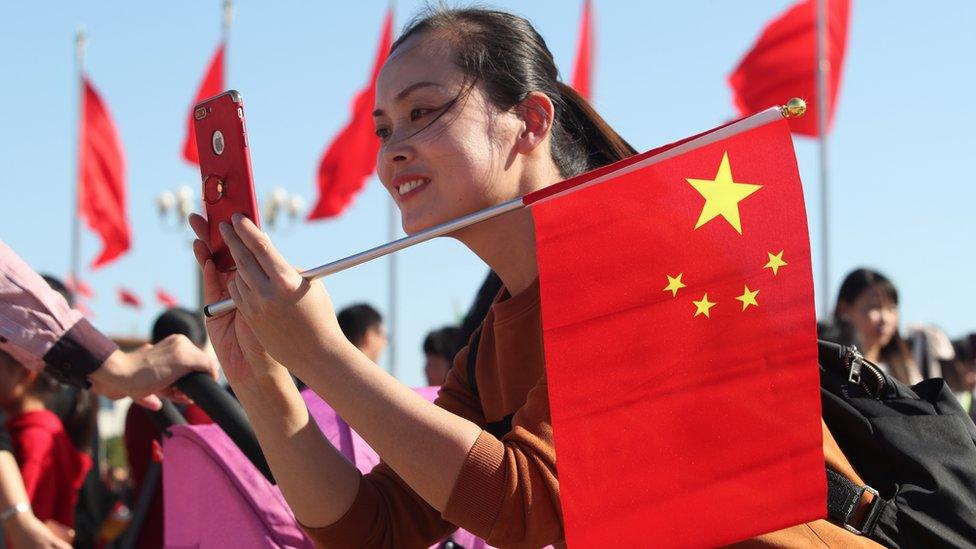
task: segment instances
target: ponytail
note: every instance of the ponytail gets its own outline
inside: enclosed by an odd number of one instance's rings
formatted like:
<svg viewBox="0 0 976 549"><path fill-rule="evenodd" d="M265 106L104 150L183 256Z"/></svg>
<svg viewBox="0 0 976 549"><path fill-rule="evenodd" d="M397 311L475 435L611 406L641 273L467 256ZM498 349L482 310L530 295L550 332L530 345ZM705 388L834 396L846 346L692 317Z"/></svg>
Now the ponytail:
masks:
<svg viewBox="0 0 976 549"><path fill-rule="evenodd" d="M596 111L589 102L574 89L558 80L556 84L562 109L557 109L557 120L562 114L562 119L557 121L565 135L553 136L553 156L564 178L568 178L593 169L624 159L638 152L610 126ZM573 168L560 166L560 158L575 160Z"/></svg>

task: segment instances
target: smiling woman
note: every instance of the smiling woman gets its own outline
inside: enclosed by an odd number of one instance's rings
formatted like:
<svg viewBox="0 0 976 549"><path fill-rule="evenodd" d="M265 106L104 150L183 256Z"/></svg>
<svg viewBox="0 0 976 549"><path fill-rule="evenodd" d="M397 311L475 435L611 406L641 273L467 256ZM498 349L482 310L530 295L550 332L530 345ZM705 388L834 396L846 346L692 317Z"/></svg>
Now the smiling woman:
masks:
<svg viewBox="0 0 976 549"><path fill-rule="evenodd" d="M303 280L253 224L240 217L219 228L239 267L230 277L217 273L210 256L207 221L197 215L190 220L200 238L194 247L204 273L208 301L232 297L238 311L208 320L208 329L228 378L244 404L287 501L310 535L325 546L426 546L444 538L460 526L501 547L561 545L564 539L547 394L533 222L529 211L515 211L452 233L500 275L505 286L467 350L461 351L433 405L379 369L341 335L330 300L320 283ZM559 81L553 58L541 37L525 19L498 11L463 9L433 11L413 21L394 45L377 81L374 121L381 145L377 165L379 177L401 211L404 231L411 233L524 195L558 181L635 153L574 90ZM305 381L377 450L384 462L370 473L362 476L318 433L288 375L288 369ZM468 379L469 360L477 377Z"/></svg>

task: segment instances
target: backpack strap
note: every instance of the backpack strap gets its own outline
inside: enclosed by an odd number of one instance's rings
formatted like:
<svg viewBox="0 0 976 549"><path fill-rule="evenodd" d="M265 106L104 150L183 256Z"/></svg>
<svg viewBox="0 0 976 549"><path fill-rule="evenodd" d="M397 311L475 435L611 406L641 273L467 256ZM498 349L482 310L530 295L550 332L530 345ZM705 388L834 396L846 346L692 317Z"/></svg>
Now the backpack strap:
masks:
<svg viewBox="0 0 976 549"><path fill-rule="evenodd" d="M470 342L469 347L466 364L466 370L469 387L476 397L480 397L477 385L477 358L480 340L482 333L480 326L474 333ZM512 430L512 424L513 414L509 414L497 422L489 423L483 426L484 430L499 439Z"/></svg>
<svg viewBox="0 0 976 549"><path fill-rule="evenodd" d="M843 526L847 530L857 535L872 537L879 518L887 503L878 492L869 486L860 486L838 473L827 467L827 502L828 518L832 521ZM865 514L860 527L850 524L865 492L871 493L873 497Z"/></svg>

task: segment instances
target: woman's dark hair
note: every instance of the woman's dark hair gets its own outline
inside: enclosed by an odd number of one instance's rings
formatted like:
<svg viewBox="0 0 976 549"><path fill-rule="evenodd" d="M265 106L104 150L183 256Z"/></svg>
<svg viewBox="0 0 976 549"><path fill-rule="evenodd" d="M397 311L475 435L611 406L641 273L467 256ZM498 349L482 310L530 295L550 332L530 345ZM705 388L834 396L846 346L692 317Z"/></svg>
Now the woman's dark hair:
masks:
<svg viewBox="0 0 976 549"><path fill-rule="evenodd" d="M585 99L569 86L560 81L552 55L543 39L527 20L514 14L494 10L473 8L462 9L430 8L411 21L391 47L391 54L413 35L429 31L436 32L448 41L455 57L455 64L474 84L481 82L492 105L504 112L519 104L532 92L540 92L547 95L553 103L555 115L552 124L551 154L562 178L568 178L633 155L637 152L607 124Z"/></svg>
<svg viewBox="0 0 976 549"><path fill-rule="evenodd" d="M849 344L859 344L860 342L852 326L841 317L840 310L841 302L850 307L860 295L870 288L878 288L892 304L898 306L898 292L891 280L880 272L865 268L858 268L847 275L841 284L834 313L834 319L837 326L844 335L842 343ZM880 359L887 364L893 376L906 383L911 379L910 370L916 368L907 344L896 329L892 338L880 351Z"/></svg>
<svg viewBox="0 0 976 549"><path fill-rule="evenodd" d="M456 342L460 335L460 328L455 326L446 326L428 333L423 343L423 352L427 355L440 356L452 362L456 353Z"/></svg>

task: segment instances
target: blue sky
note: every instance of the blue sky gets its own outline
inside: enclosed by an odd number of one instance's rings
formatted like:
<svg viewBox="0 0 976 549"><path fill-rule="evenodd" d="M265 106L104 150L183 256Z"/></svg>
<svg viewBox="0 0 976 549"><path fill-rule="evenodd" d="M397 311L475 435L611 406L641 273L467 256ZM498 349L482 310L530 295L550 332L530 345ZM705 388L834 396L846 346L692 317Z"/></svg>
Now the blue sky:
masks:
<svg viewBox="0 0 976 549"><path fill-rule="evenodd" d="M0 236L38 270L62 275L68 271L74 182L76 80L73 65L73 32L83 24L89 35L88 70L118 124L125 147L134 248L119 261L96 272L82 271L97 294L91 304L97 325L112 335L145 335L160 309L152 295L160 285L189 305L195 301L195 270L187 233L161 223L153 199L162 191L198 182L198 171L180 159L186 110L219 36L220 0L177 0L153 5L113 0L100 2L0 3L0 70L5 77L0 88ZM903 322L935 322L955 336L974 329L976 193L971 166L976 139L969 127L976 114L970 92L976 85L971 56L976 49L976 3L961 1L941 3L937 10L919 2L854 2L848 52L831 144L830 302L843 275L856 266L873 266L888 274L901 291ZM276 186L314 201L314 175L320 153L347 118L349 101L366 80L386 2L263 2L238 1L228 57L229 85L241 91L245 99L259 201L266 201ZM596 0L595 105L638 149L647 149L719 124L735 115L725 78L757 36L764 23L791 4L783 0L647 2ZM421 342L427 331L455 321L467 306L486 269L475 256L454 241L439 239L399 254L398 310L395 334L398 376L412 386L422 383ZM386 242L389 198L373 179L351 209L339 220L296 225L270 234L291 262L307 268ZM492 2L530 18L546 39L565 78L570 74L579 17L579 1ZM387 264L381 260L329 278L327 285L337 307L368 300L387 313ZM820 260L819 175L816 143L797 137L796 148L805 188L815 262ZM120 284L133 289L144 299L141 312L119 307L114 293ZM397 4L397 29L424 3L403 0ZM96 237L86 232L82 240L86 266L100 249Z"/></svg>

